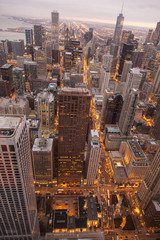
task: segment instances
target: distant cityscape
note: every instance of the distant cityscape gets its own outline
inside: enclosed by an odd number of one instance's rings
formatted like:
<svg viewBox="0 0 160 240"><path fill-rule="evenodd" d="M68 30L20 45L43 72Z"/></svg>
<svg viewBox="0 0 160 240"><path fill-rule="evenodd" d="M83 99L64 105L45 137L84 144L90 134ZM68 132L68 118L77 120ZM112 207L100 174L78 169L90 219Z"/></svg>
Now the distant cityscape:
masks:
<svg viewBox="0 0 160 240"><path fill-rule="evenodd" d="M125 17L122 10L118 15L115 25L104 23L87 22L64 19L58 11L52 11L50 19L41 19L12 16L2 16L2 24L0 24L0 191L0 240L83 240L160 240L160 22L155 23L155 29L150 29L139 27L125 26Z"/></svg>

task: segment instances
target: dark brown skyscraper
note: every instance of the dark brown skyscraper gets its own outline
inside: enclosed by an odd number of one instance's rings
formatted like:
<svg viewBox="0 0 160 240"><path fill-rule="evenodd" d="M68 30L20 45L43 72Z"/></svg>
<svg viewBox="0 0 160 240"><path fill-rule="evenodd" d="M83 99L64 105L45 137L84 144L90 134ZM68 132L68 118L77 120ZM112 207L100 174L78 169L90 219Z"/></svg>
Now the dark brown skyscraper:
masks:
<svg viewBox="0 0 160 240"><path fill-rule="evenodd" d="M4 65L0 68L1 76L2 74L2 79L0 81L0 96L10 96L14 91L13 77L12 74L12 65L10 64L6 64Z"/></svg>
<svg viewBox="0 0 160 240"><path fill-rule="evenodd" d="M86 139L87 129L89 121L89 113L91 96L90 92L86 89L82 88L71 88L63 87L58 94L59 108L59 148L58 171L58 183L61 184L76 185L80 185L82 174L84 155L84 151Z"/></svg>

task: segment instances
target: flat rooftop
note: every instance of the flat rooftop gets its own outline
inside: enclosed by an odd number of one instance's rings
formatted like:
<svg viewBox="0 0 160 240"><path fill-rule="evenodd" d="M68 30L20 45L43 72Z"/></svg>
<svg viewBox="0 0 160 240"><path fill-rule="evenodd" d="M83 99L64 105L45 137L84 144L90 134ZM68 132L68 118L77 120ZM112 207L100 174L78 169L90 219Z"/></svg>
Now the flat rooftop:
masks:
<svg viewBox="0 0 160 240"><path fill-rule="evenodd" d="M75 95L86 95L91 96L91 94L89 90L85 88L75 88L67 87L63 87L59 92L58 94L60 95L61 94L65 94L63 95L67 94L68 96L68 94Z"/></svg>
<svg viewBox="0 0 160 240"><path fill-rule="evenodd" d="M145 158L145 156L143 152L141 147L137 141L128 141L128 143L130 147L136 158Z"/></svg>
<svg viewBox="0 0 160 240"><path fill-rule="evenodd" d="M7 63L5 64L2 66L1 65L1 69L8 69L12 67L12 65Z"/></svg>
<svg viewBox="0 0 160 240"><path fill-rule="evenodd" d="M28 118L27 117L26 123L27 121L27 125L28 125L30 129L34 130L38 130L40 125L40 119Z"/></svg>
<svg viewBox="0 0 160 240"><path fill-rule="evenodd" d="M18 116L0 116L0 136L3 137L1 136L5 137L4 136L8 137L6 136L11 136L15 131L18 127L22 119L22 117Z"/></svg>
<svg viewBox="0 0 160 240"><path fill-rule="evenodd" d="M45 152L52 151L53 145L53 139L51 138L46 139L44 138L36 138L34 142L34 144L32 150L34 152L40 151L43 152L41 151Z"/></svg>

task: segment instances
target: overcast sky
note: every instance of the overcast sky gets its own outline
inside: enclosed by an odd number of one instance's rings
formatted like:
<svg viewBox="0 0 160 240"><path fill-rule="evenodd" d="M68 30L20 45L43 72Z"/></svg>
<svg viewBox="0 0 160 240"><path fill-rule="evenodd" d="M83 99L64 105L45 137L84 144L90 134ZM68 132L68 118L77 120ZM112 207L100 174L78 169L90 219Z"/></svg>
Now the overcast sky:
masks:
<svg viewBox="0 0 160 240"><path fill-rule="evenodd" d="M45 17L50 18L50 11L57 10L60 14L60 18L66 18L87 20L93 20L101 22L115 23L117 15L120 13L123 1L123 0L0 0L0 14L16 16L33 17ZM125 19L124 24L129 25L136 25L150 27L155 27L157 22L160 21L160 0L124 0L124 6L123 12Z"/></svg>

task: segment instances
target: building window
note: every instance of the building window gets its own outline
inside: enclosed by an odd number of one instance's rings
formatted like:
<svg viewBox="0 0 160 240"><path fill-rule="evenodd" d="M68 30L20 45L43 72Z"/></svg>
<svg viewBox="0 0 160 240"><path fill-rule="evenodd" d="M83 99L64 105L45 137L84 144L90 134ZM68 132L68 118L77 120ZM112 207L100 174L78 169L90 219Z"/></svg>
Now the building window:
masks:
<svg viewBox="0 0 160 240"><path fill-rule="evenodd" d="M2 151L5 152L7 151L7 146L5 145L1 145Z"/></svg>

